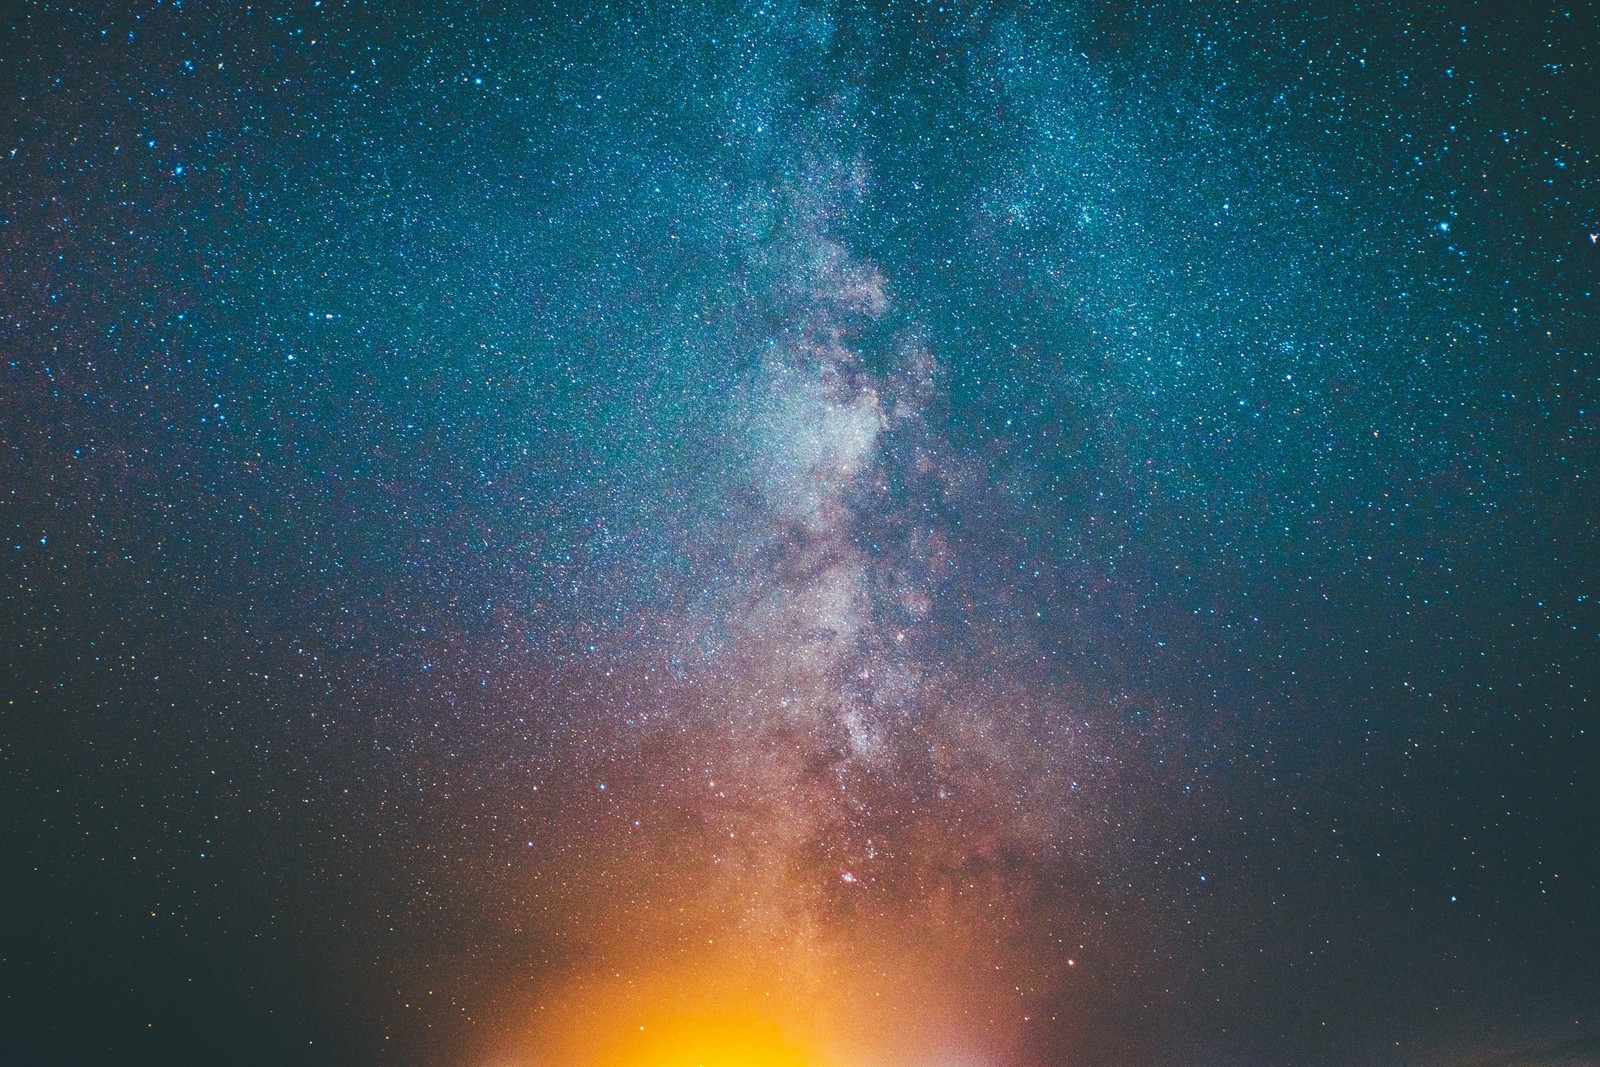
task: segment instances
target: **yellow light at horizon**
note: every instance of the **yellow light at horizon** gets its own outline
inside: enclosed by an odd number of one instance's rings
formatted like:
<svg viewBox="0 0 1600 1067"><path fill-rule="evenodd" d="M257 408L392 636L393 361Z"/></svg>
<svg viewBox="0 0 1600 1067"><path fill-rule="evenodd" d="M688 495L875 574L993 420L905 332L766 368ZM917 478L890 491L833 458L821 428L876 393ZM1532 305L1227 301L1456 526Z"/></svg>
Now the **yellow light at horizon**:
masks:
<svg viewBox="0 0 1600 1067"><path fill-rule="evenodd" d="M601 1067L823 1067L822 1063L774 1022L753 1015L730 1013L701 1013L666 1017L642 1024L640 1028L619 1041L601 1062Z"/></svg>

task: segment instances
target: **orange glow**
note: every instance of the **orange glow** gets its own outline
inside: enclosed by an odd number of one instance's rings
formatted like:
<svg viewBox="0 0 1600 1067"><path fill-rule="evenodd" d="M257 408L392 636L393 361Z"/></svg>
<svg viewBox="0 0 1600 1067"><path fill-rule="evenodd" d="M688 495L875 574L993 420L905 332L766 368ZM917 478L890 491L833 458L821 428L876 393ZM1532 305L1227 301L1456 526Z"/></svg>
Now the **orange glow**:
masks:
<svg viewBox="0 0 1600 1067"><path fill-rule="evenodd" d="M612 974L578 977L548 995L520 1055L504 1050L495 1060L531 1063L530 1067L837 1067L837 1028L831 1023L835 1006L819 986L796 975L784 959L755 960L720 943L674 961L676 966L652 960L632 967L620 960Z"/></svg>
<svg viewBox="0 0 1600 1067"><path fill-rule="evenodd" d="M621 1038L599 1062L601 1067L822 1067L821 1062L775 1022L752 1015L729 1013L702 1013L661 1018L641 1025L636 1032Z"/></svg>
<svg viewBox="0 0 1600 1067"><path fill-rule="evenodd" d="M1010 982L994 981L1001 943L974 943L969 931L919 917L854 915L836 918L832 936L801 936L813 928L798 920L794 937L724 935L677 946L653 930L638 938L638 925L596 922L588 927L590 966L549 987L537 989L506 1030L517 1031L483 1050L483 1062L531 1067L917 1067L932 1063L1003 1063L1029 1005L1017 993L1019 966L1003 972Z"/></svg>

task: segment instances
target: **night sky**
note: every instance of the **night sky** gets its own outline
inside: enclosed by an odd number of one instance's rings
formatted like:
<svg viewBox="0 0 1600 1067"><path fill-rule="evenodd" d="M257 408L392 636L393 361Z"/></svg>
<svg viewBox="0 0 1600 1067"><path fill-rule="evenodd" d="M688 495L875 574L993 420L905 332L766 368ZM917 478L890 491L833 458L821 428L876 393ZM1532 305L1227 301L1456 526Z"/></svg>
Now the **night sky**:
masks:
<svg viewBox="0 0 1600 1067"><path fill-rule="evenodd" d="M1600 1063L1600 16L1587 4L808 2L433 5L173 2L11 5L0 20L0 1060L7 1064L293 1064L496 1067L1241 1067Z"/></svg>

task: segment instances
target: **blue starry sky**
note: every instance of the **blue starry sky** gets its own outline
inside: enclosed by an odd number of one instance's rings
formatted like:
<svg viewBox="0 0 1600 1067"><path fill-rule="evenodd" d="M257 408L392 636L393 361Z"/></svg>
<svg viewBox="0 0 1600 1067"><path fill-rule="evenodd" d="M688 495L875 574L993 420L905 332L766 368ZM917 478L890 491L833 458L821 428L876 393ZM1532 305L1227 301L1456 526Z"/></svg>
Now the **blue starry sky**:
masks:
<svg viewBox="0 0 1600 1067"><path fill-rule="evenodd" d="M591 934L673 906L722 917L648 927L664 946L723 924L763 959L804 925L842 956L885 935L874 915L945 925L952 1022L936 1047L838 1062L986 1064L1408 1064L1588 1062L1600 1039L1599 723L1600 95L1596 14L1579 4L830 3L224 4L170 1L105 7L23 2L0 16L0 858L0 1058L10 1062L541 1063L536 1026L574 973L648 973L650 954Z"/></svg>

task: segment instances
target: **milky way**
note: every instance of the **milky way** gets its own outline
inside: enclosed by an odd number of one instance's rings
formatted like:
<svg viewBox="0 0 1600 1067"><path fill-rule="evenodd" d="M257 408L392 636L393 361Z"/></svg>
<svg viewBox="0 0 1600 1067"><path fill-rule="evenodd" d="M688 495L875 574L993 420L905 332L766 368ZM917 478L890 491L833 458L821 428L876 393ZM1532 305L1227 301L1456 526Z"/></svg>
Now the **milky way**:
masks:
<svg viewBox="0 0 1600 1067"><path fill-rule="evenodd" d="M26 4L0 47L0 521L6 532L0 726L0 1060L632 1067L1054 1067L1058 1065L1590 1063L1596 1054L1600 948L1596 697L1600 214L1593 17L1556 6L1503 15L1461 3L1372 9L990 3L566 4L516 11L187 3L99 11Z"/></svg>

